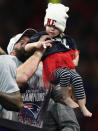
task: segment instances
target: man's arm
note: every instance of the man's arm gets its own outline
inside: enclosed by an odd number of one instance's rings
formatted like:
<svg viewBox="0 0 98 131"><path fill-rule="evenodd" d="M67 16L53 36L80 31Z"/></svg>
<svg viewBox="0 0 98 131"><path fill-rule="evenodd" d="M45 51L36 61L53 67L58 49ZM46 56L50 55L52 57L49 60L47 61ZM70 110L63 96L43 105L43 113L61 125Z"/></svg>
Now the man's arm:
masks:
<svg viewBox="0 0 98 131"><path fill-rule="evenodd" d="M8 110L19 111L21 108L23 104L22 102L22 98L20 92L20 91L16 82L16 68L17 70L15 63L12 59L12 58L7 55L2 56L4 55L0 56L0 105L3 105L1 106Z"/></svg>
<svg viewBox="0 0 98 131"><path fill-rule="evenodd" d="M19 87L23 87L23 83L24 84L30 79L37 69L40 61L41 61L42 56L46 49L44 49L42 41L43 42L44 40L45 43L43 44L46 44L46 47L51 46L50 41L49 40L45 41L46 38L48 38L48 36L42 36L39 41L40 42L36 42L34 43L34 44L35 45L35 44L36 43L36 47L37 48L38 48L30 58L26 60L23 64L18 67L17 72L17 78L16 79L19 86ZM28 47L27 45L28 48L26 48L27 50L25 51L28 51L34 48L35 46L32 46L31 45L33 45L33 43L31 43L31 44L29 49L29 45Z"/></svg>
<svg viewBox="0 0 98 131"><path fill-rule="evenodd" d="M40 51L36 51L27 61L26 59L26 62L18 67L17 71L17 75L16 80L20 88L21 86L22 88L23 83L24 84L30 79L37 69L38 66L42 56L42 53Z"/></svg>
<svg viewBox="0 0 98 131"><path fill-rule="evenodd" d="M20 112L20 110L23 106L22 99L21 95L19 91L12 93L8 93L0 92L0 103L5 109L18 112L19 110Z"/></svg>
<svg viewBox="0 0 98 131"><path fill-rule="evenodd" d="M6 54L6 53L0 46L0 55Z"/></svg>

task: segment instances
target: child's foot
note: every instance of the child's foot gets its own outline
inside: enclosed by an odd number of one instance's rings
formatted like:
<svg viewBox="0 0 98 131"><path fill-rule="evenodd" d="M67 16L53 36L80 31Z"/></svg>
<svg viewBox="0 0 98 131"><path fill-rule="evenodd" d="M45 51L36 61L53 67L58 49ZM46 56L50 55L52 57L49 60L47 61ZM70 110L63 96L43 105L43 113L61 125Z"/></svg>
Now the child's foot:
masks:
<svg viewBox="0 0 98 131"><path fill-rule="evenodd" d="M81 108L81 110L84 116L87 117L92 117L92 114L85 106Z"/></svg>
<svg viewBox="0 0 98 131"><path fill-rule="evenodd" d="M66 105L67 105L72 108L76 108L80 106L79 105L69 97L68 96L65 100Z"/></svg>

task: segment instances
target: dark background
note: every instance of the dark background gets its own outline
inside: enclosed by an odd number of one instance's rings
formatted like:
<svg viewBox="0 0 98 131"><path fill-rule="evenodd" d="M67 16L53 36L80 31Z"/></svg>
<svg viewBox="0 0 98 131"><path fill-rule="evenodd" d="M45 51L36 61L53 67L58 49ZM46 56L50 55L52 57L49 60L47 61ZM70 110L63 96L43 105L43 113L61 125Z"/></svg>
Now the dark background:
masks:
<svg viewBox="0 0 98 131"><path fill-rule="evenodd" d="M80 113L76 115L78 115L78 119L81 127L81 131L98 131L98 7L97 0L63 0L62 2L68 6L70 7L69 16L69 18L67 22L67 26L66 31L65 33L69 35L75 39L80 50L80 56L79 65L77 69L80 74L82 75L87 96L87 106L89 110L93 113L93 117L91 118L84 118ZM27 28L33 28L39 31L45 30L44 29L43 22L44 20L45 10L47 6L47 0L0 0L0 45L6 52L6 48L9 41L12 36L18 33L22 32Z"/></svg>

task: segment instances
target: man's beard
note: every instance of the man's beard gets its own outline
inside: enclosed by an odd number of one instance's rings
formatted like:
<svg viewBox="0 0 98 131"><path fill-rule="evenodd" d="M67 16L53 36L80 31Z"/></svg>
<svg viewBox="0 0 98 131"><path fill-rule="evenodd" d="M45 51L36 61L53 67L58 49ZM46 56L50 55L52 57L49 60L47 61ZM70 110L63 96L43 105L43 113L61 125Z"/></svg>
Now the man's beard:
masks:
<svg viewBox="0 0 98 131"><path fill-rule="evenodd" d="M25 62L29 57L33 55L34 51L32 51L26 52L24 48L22 47L19 49L15 49L16 56L21 62Z"/></svg>

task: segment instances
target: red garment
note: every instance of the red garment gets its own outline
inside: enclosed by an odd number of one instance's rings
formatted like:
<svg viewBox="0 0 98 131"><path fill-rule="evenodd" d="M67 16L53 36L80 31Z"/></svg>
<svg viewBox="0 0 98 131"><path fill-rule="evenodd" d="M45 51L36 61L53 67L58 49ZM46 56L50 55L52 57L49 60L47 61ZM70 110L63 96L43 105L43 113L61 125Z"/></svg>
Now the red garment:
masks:
<svg viewBox="0 0 98 131"><path fill-rule="evenodd" d="M77 50L73 50L71 49L70 51L64 52L60 52L54 53L46 57L44 61L43 62L43 74L44 86L47 82L48 84L52 79L53 81L53 76L52 74L55 70L60 68L61 69L65 67L70 69L74 69L75 67L75 66L72 60L75 59L76 56L74 55Z"/></svg>

